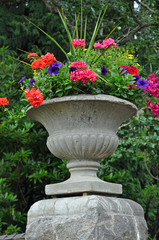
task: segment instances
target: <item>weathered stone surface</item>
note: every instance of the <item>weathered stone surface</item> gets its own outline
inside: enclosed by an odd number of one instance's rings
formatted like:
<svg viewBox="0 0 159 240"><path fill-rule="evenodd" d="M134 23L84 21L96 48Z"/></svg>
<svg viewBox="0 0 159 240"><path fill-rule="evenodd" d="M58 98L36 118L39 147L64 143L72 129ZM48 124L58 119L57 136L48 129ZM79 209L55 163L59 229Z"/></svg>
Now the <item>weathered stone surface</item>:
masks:
<svg viewBox="0 0 159 240"><path fill-rule="evenodd" d="M142 207L137 203L127 199L90 195L92 196L74 197L62 198L43 200L35 203L30 209L28 213L28 220L26 234L26 240L147 240L147 226L144 217Z"/></svg>
<svg viewBox="0 0 159 240"><path fill-rule="evenodd" d="M0 240L24 240L25 238L25 233L21 233L23 234L16 234L8 235L4 235L0 236Z"/></svg>

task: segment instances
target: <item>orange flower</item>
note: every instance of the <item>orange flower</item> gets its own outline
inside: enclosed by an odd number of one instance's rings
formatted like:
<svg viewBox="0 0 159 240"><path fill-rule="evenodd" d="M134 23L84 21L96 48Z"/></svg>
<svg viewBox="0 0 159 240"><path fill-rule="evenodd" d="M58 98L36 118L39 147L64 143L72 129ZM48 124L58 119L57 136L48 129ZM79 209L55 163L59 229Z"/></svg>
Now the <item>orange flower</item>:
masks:
<svg viewBox="0 0 159 240"><path fill-rule="evenodd" d="M9 102L5 96L4 98L0 98L0 106L4 106L9 104Z"/></svg>
<svg viewBox="0 0 159 240"><path fill-rule="evenodd" d="M45 62L41 59L38 59L34 61L31 65L31 66L33 70L36 69L41 69L46 68L46 66Z"/></svg>
<svg viewBox="0 0 159 240"><path fill-rule="evenodd" d="M41 56L41 58L46 65L50 65L52 63L56 62L56 58L53 56L55 55L48 52L47 54Z"/></svg>
<svg viewBox="0 0 159 240"><path fill-rule="evenodd" d="M25 90L25 95L28 101L33 107L37 107L38 106L43 102L43 98L44 98L40 90L35 88L30 89L32 90L26 89Z"/></svg>
<svg viewBox="0 0 159 240"><path fill-rule="evenodd" d="M31 59L30 58L38 56L38 54L36 53L29 53L27 57L27 58Z"/></svg>

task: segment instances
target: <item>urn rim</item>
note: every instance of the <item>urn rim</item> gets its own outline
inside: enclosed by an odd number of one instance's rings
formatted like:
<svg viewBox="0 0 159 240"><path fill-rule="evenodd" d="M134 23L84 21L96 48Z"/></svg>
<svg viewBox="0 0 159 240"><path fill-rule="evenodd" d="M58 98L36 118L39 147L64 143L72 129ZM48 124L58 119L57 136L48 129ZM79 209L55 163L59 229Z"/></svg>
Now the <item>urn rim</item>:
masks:
<svg viewBox="0 0 159 240"><path fill-rule="evenodd" d="M77 95L73 95L58 97L47 100L44 100L42 104L37 107L34 107L30 106L26 111L26 115L29 116L29 112L35 109L41 108L41 106L49 105L58 103L74 101L100 101L114 103L121 105L129 106L132 110L132 116L136 114L138 109L137 109L136 105L127 100L125 100L121 98L111 95L101 94L94 95L90 94L81 94Z"/></svg>

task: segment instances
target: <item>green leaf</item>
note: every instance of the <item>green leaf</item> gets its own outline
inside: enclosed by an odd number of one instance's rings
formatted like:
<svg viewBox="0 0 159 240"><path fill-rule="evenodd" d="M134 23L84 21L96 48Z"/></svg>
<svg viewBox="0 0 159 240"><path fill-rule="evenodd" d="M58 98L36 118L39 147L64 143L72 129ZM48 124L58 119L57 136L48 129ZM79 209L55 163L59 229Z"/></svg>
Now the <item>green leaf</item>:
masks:
<svg viewBox="0 0 159 240"><path fill-rule="evenodd" d="M67 33L68 39L69 40L71 53L74 55L76 55L76 54L75 50L71 44L72 40L72 38L69 30L67 24L65 16L63 12L63 8L62 11L62 15L61 13L58 9L58 12L60 16L64 26Z"/></svg>
<svg viewBox="0 0 159 240"><path fill-rule="evenodd" d="M88 55L90 51L93 47L95 39L99 30L101 24L104 16L108 7L107 3L106 6L102 16L101 17L102 11L100 11L96 24L94 30L92 37L90 42L89 47L87 51L86 55Z"/></svg>

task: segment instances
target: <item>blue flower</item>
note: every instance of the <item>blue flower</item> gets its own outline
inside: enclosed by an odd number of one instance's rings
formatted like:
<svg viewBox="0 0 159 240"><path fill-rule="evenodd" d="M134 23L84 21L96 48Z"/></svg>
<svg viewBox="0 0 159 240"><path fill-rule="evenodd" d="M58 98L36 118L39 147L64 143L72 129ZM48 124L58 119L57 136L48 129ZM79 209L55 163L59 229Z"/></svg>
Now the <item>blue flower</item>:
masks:
<svg viewBox="0 0 159 240"><path fill-rule="evenodd" d="M26 77L25 75L24 77L22 77L18 83L18 84L22 82L23 82Z"/></svg>
<svg viewBox="0 0 159 240"><path fill-rule="evenodd" d="M123 67L124 73L124 74L128 74L127 68L123 66L122 69Z"/></svg>
<svg viewBox="0 0 159 240"><path fill-rule="evenodd" d="M108 71L105 67L104 65L101 69L101 75L104 76L105 76Z"/></svg>
<svg viewBox="0 0 159 240"><path fill-rule="evenodd" d="M54 62L56 63L52 63L48 69L49 74L52 75L52 74L57 75L59 72L59 68L63 65L58 62Z"/></svg>
<svg viewBox="0 0 159 240"><path fill-rule="evenodd" d="M133 77L135 81L138 81L140 78L140 76L138 75L134 75Z"/></svg>
<svg viewBox="0 0 159 240"><path fill-rule="evenodd" d="M33 86L33 83L36 81L32 78L30 81L30 86Z"/></svg>
<svg viewBox="0 0 159 240"><path fill-rule="evenodd" d="M138 87L143 89L148 88L146 87L150 84L144 79L140 79L136 81L136 82L138 86Z"/></svg>
<svg viewBox="0 0 159 240"><path fill-rule="evenodd" d="M26 85L24 85L23 90L27 89L26 88Z"/></svg>

